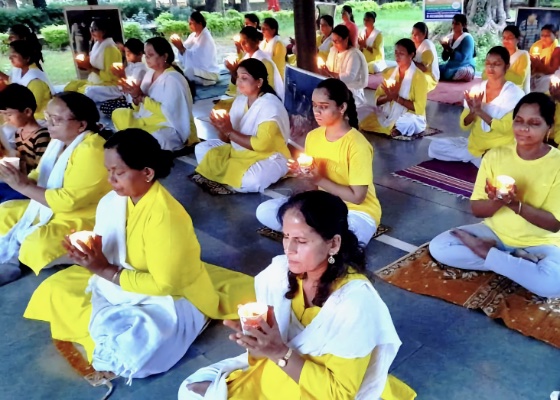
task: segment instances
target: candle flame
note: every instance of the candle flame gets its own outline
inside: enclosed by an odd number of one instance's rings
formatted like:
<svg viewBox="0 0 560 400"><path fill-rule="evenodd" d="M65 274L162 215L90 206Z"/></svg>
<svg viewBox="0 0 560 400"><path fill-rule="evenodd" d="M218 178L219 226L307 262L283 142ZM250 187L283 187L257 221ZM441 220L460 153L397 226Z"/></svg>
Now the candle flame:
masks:
<svg viewBox="0 0 560 400"><path fill-rule="evenodd" d="M300 167L308 167L312 165L313 163L313 157L308 155L304 153L302 153L298 156L297 161Z"/></svg>
<svg viewBox="0 0 560 400"><path fill-rule="evenodd" d="M85 55L83 54L79 54L76 56L76 60L80 61L84 61L85 59Z"/></svg>
<svg viewBox="0 0 560 400"><path fill-rule="evenodd" d="M385 84L387 88L391 88L391 87L395 86L396 82L396 80L391 78L390 78L385 81Z"/></svg>
<svg viewBox="0 0 560 400"><path fill-rule="evenodd" d="M121 62L116 62L112 64L113 68L118 69L122 69L123 67L123 63Z"/></svg>
<svg viewBox="0 0 560 400"><path fill-rule="evenodd" d="M556 75L552 75L551 78L551 83L550 81L551 86L556 87L560 86L560 77L559 77Z"/></svg>
<svg viewBox="0 0 560 400"><path fill-rule="evenodd" d="M237 34L233 36L233 40L238 43L239 43L241 38L240 39L240 34Z"/></svg>
<svg viewBox="0 0 560 400"><path fill-rule="evenodd" d="M317 57L317 65L320 69L321 68L325 66L325 62L324 61L321 57Z"/></svg>

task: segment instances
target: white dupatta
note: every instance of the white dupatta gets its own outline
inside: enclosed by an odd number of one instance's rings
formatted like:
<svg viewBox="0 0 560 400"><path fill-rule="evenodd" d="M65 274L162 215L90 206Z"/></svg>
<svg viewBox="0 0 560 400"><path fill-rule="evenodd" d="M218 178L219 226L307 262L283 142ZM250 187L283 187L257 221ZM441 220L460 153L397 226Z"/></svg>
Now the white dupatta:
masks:
<svg viewBox="0 0 560 400"><path fill-rule="evenodd" d="M185 68L190 65L196 70L200 70L215 74L220 74L220 68L217 62L216 49L215 42L210 31L205 27L197 38L195 31L190 34L184 43L185 51L182 55L178 55L182 63Z"/></svg>
<svg viewBox="0 0 560 400"><path fill-rule="evenodd" d="M30 82L37 79L47 84L50 90L52 96L55 94L55 90L48 79L46 73L35 66L36 67L29 67L29 68L26 74L22 76L22 70L19 68L12 68L10 75L10 82L13 83L19 84L26 87L28 86Z"/></svg>
<svg viewBox="0 0 560 400"><path fill-rule="evenodd" d="M392 125L403 115L408 112L407 108L399 104L395 101L388 102L379 107L378 106L379 113L377 113L379 123L384 127L388 127ZM414 63L411 63L410 67L406 71L399 90L399 96L405 99L409 99L410 91L413 77L417 69ZM396 83L397 79L398 67L395 67L389 79L393 79Z"/></svg>
<svg viewBox="0 0 560 400"><path fill-rule="evenodd" d="M318 49L318 52L328 52L332 46L332 34L325 38L324 41L319 45Z"/></svg>
<svg viewBox="0 0 560 400"><path fill-rule="evenodd" d="M525 77L523 84L523 89L525 93L526 94L530 93L530 68L531 63L529 58L527 65L526 71L524 71ZM528 51L519 49L510 57L510 69L522 56L528 58L530 57Z"/></svg>
<svg viewBox="0 0 560 400"><path fill-rule="evenodd" d="M246 96L240 94L236 96L229 113L232 126L235 130L247 135L256 136L258 127L262 122L273 121L277 123L287 144L290 137L290 127L288 114L283 104L278 97L270 93L266 93L258 98L245 113L248 100ZM232 147L237 150L247 150L235 142L231 142Z"/></svg>
<svg viewBox="0 0 560 400"><path fill-rule="evenodd" d="M366 46L370 47L373 46L374 42L378 35L378 34L382 32L374 28L373 30L368 37L366 37L367 29L364 29L360 35L360 38L366 40ZM384 54L384 50L382 46L381 49L380 49L383 55Z"/></svg>
<svg viewBox="0 0 560 400"><path fill-rule="evenodd" d="M262 40L259 44L259 49L263 51L272 59L273 55L274 48L277 42L281 40L279 35L275 35L270 41Z"/></svg>
<svg viewBox="0 0 560 400"><path fill-rule="evenodd" d="M92 66L103 71L104 67L104 57L105 49L112 46L117 46L112 38L106 38L101 42L95 41L95 42L89 54L89 61ZM103 82L100 77L96 72L91 72L88 76L88 81L94 84L99 84Z"/></svg>
<svg viewBox="0 0 560 400"><path fill-rule="evenodd" d="M285 95L285 86L278 69L276 65L272 60L270 56L262 50L260 49L255 51L251 57L248 53L244 55L243 60L250 58L254 58L262 61L265 59L269 61L272 65L274 72L273 83L274 81L274 89L278 96L283 103Z"/></svg>
<svg viewBox="0 0 560 400"><path fill-rule="evenodd" d="M52 219L53 213L51 208L31 199L23 215L19 220L5 235L0 237L0 263L6 263L16 261L21 244L27 236L31 234L37 229L47 224ZM84 139L87 133L86 131L77 136L71 144L66 148L62 141L55 139L51 140L38 166L39 174L37 186L47 189L58 189L63 186L64 176L68 162L74 150Z"/></svg>
<svg viewBox="0 0 560 400"><path fill-rule="evenodd" d="M452 50L455 50L467 36L471 36L470 33L466 32L463 32L453 43L451 46ZM450 43L451 43L453 39L453 33L452 33L447 36L449 44Z"/></svg>
<svg viewBox="0 0 560 400"><path fill-rule="evenodd" d="M356 396L356 400L368 400L379 399L384 388L389 368L396 355L401 342L397 334L387 307L369 281L361 280L354 280L347 283L341 288L332 293L312 322L293 337L288 337L293 325L290 321L298 319L292 314L291 301L285 298L289 286L287 277L288 265L287 256L277 256L272 260L272 264L256 276L255 283L257 301L273 306L281 335L285 343L299 353L318 357L329 354L342 358L361 358L373 353L372 357L360 388ZM204 381L212 382L205 395L204 399L223 400L228 399L226 378L232 371L249 368L247 353L234 358L227 359L197 371L183 382L179 390L179 400L201 398L191 394L186 388L187 384Z"/></svg>
<svg viewBox="0 0 560 400"><path fill-rule="evenodd" d="M431 72L433 77L435 78L436 82L440 80L440 73L438 61L438 56L436 48L433 42L428 39L424 39L423 41L416 51L416 54L414 60L415 62L422 63L422 54L426 51L430 51L433 55L433 61L431 67Z"/></svg>

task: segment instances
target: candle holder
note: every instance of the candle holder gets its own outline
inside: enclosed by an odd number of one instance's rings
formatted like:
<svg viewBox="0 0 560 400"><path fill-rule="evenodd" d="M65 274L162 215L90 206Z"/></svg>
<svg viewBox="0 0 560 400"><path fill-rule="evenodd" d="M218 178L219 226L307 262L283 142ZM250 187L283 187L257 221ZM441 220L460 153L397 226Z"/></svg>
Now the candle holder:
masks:
<svg viewBox="0 0 560 400"><path fill-rule="evenodd" d="M93 240L96 234L92 231L79 231L71 234L69 237L71 244L83 252L85 249L78 242L78 240L85 244L89 249L93 244Z"/></svg>
<svg viewBox="0 0 560 400"><path fill-rule="evenodd" d="M496 187L497 197L501 199L504 196L508 195L509 193L513 188L515 184L515 180L511 177L506 175L500 175L496 177Z"/></svg>
<svg viewBox="0 0 560 400"><path fill-rule="evenodd" d="M238 313L240 318L242 330L245 335L249 335L248 328L258 329L260 319L267 323L268 305L261 303L256 302L252 303L248 303L238 308Z"/></svg>
<svg viewBox="0 0 560 400"><path fill-rule="evenodd" d="M298 156L297 160L299 167L300 171L304 174L306 174L310 173L313 167L313 161L314 161L313 157L308 155L304 153L302 153Z"/></svg>

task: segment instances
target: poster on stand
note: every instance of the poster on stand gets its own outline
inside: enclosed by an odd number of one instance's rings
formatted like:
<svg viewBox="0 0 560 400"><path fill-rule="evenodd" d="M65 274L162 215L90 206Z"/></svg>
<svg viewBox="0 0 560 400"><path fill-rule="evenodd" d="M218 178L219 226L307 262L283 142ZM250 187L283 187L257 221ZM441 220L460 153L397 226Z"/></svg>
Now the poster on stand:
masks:
<svg viewBox="0 0 560 400"><path fill-rule="evenodd" d="M560 9L556 8L535 8L521 7L517 9L516 25L519 29L521 34L518 44L519 49L528 50L536 41L540 39L540 30L546 25L552 25L557 37L558 37L560 26Z"/></svg>
<svg viewBox="0 0 560 400"><path fill-rule="evenodd" d="M463 2L456 0L424 0L423 2L424 22L450 22L455 14L463 13Z"/></svg>
<svg viewBox="0 0 560 400"><path fill-rule="evenodd" d="M336 12L336 3L315 2L315 10L316 8L315 16L315 20L318 20L321 16L328 15L332 16L334 20Z"/></svg>

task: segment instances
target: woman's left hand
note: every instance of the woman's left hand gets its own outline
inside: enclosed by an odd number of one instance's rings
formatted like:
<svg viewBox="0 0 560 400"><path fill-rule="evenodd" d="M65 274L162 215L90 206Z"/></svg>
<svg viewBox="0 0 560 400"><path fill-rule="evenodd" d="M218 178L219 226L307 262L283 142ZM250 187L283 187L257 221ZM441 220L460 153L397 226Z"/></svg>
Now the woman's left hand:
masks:
<svg viewBox="0 0 560 400"><path fill-rule="evenodd" d="M79 249L72 244L68 236L66 235L62 244L71 260L77 264L84 267L93 273L97 274L106 269L110 265L102 250L102 236L95 235L91 241L91 247L80 241L78 241L82 249Z"/></svg>
<svg viewBox="0 0 560 400"><path fill-rule="evenodd" d="M119 83L123 88L123 92L127 93L131 95L133 99L139 97L143 95L143 93L140 87L140 83L136 82L134 82L130 83L129 81L125 79L120 79Z"/></svg>
<svg viewBox="0 0 560 400"><path fill-rule="evenodd" d="M92 66L88 57L83 60L76 60L76 62L78 66L79 69L83 70L88 71L92 69Z"/></svg>
<svg viewBox="0 0 560 400"><path fill-rule="evenodd" d="M223 134L226 134L234 130L231 121L229 113L222 114L218 111L212 111L210 114L210 121L219 132Z"/></svg>
<svg viewBox="0 0 560 400"><path fill-rule="evenodd" d="M514 184L511 190L506 194L497 194L495 200L500 201L505 205L508 206L512 204L516 204L518 203L517 192L517 186Z"/></svg>
<svg viewBox="0 0 560 400"><path fill-rule="evenodd" d="M33 182L23 173L12 165L0 163L0 178L13 189L19 192L28 185Z"/></svg>

